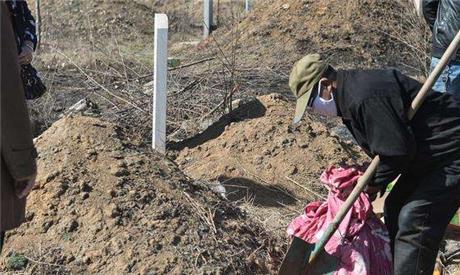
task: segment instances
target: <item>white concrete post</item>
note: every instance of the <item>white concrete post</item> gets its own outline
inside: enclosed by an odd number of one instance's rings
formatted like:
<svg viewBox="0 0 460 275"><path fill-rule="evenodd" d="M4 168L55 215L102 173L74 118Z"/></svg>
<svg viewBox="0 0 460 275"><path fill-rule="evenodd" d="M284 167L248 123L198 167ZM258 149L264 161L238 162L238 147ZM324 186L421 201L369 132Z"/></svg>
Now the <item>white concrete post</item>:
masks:
<svg viewBox="0 0 460 275"><path fill-rule="evenodd" d="M155 27L154 40L154 74L153 109L152 140L152 145L153 149L163 154L166 152L166 123L167 89L167 61L168 53L167 49L168 41L168 19L166 14L155 14L154 29Z"/></svg>
<svg viewBox="0 0 460 275"><path fill-rule="evenodd" d="M203 0L204 9L203 18L203 33L204 39L208 38L208 37L212 30L213 20L213 0Z"/></svg>
<svg viewBox="0 0 460 275"><path fill-rule="evenodd" d="M252 8L252 4L251 1L253 0L245 0L245 10L246 12L250 12Z"/></svg>

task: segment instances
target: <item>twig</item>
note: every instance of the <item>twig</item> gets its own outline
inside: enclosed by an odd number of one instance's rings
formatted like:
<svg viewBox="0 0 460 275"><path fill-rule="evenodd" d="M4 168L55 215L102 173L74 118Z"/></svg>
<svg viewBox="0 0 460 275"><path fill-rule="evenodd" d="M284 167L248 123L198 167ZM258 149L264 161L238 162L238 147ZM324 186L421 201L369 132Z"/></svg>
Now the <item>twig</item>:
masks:
<svg viewBox="0 0 460 275"><path fill-rule="evenodd" d="M459 255L460 255L460 248L458 249L457 249L449 253L446 253L446 260L449 261Z"/></svg>
<svg viewBox="0 0 460 275"><path fill-rule="evenodd" d="M217 234L217 229L215 225L213 217L214 217L213 213L209 210L207 211L194 200L188 193L184 192L183 193L192 205L193 206L198 210L197 214L202 218L204 222L205 222L209 225L212 230L213 234Z"/></svg>
<svg viewBox="0 0 460 275"><path fill-rule="evenodd" d="M208 57L210 58L205 58L201 60L196 61L191 63L186 64L171 68L168 69L168 71L172 71L188 67L192 66L209 61L215 59L215 57Z"/></svg>
<svg viewBox="0 0 460 275"><path fill-rule="evenodd" d="M285 204L281 202L277 201L276 203L282 206L287 209L291 212L292 212L293 215L299 215L301 212L302 214L302 210L296 209Z"/></svg>
<svg viewBox="0 0 460 275"><path fill-rule="evenodd" d="M327 198L322 195L316 192L311 190L297 182L291 178L287 176L285 178L287 179L299 187L303 189L309 193L314 195L323 200L324 200Z"/></svg>
<svg viewBox="0 0 460 275"><path fill-rule="evenodd" d="M248 254L250 255L245 258L248 259L249 259L254 255L261 249L266 246L264 245L266 244L263 244L261 245L257 248L250 254Z"/></svg>
<svg viewBox="0 0 460 275"><path fill-rule="evenodd" d="M221 62L228 71L232 74L233 74L232 70L229 67L230 62L225 54L222 49L220 45L214 35L212 33L209 35L216 44L217 47L219 51L225 60L225 61L219 58ZM206 25L206 22L202 21L204 22L202 23ZM208 26L207 26L208 28L210 27Z"/></svg>
<svg viewBox="0 0 460 275"><path fill-rule="evenodd" d="M85 72L81 67L71 60L68 56L56 49L55 48L56 52L57 52L66 58L67 58L70 63L71 63L84 75L95 84L112 96L132 106L140 111L144 113L146 113L148 112L144 110L138 106L134 103L127 100L115 94L110 91L105 87L99 83L92 77Z"/></svg>
<svg viewBox="0 0 460 275"><path fill-rule="evenodd" d="M199 83L203 81L204 79L204 77L201 77L203 78L193 80L193 81L180 90L176 92L172 93L175 95L181 94L197 85Z"/></svg>
<svg viewBox="0 0 460 275"><path fill-rule="evenodd" d="M248 174L261 181L267 185L269 186L265 186L266 188L274 190L272 189L274 189L281 192L297 201L298 202L300 202L300 200L287 192L284 190L278 187L274 186L272 186L272 184L260 177L255 174L250 172L246 169L245 168L240 166L241 169Z"/></svg>
<svg viewBox="0 0 460 275"><path fill-rule="evenodd" d="M23 255L27 260L36 264L43 265L51 266L55 266L57 267L64 268L65 270L65 266L57 264L48 263L35 260L27 256Z"/></svg>
<svg viewBox="0 0 460 275"><path fill-rule="evenodd" d="M421 52L419 53L423 55L427 58L429 58L429 56L423 51L414 46L400 38L393 35L384 31L380 30L377 29L377 31L382 33L404 44L410 48L411 48L416 51Z"/></svg>
<svg viewBox="0 0 460 275"><path fill-rule="evenodd" d="M193 62L179 66L167 69L169 70L167 71L172 71L184 68L193 66L199 64L215 59L215 57L208 57L210 58L206 58ZM152 73L149 73L135 78L135 80L139 80L153 76L152 75Z"/></svg>
<svg viewBox="0 0 460 275"><path fill-rule="evenodd" d="M211 115L215 112L228 101L228 100L235 92L239 90L239 84L232 89L220 103L210 111L203 116L202 116L200 120L202 121L206 118Z"/></svg>
<svg viewBox="0 0 460 275"><path fill-rule="evenodd" d="M93 93L102 98L111 104L118 110L120 110L120 107L118 106L112 101L103 95L99 93L95 92Z"/></svg>
<svg viewBox="0 0 460 275"><path fill-rule="evenodd" d="M128 78L127 69L126 71L127 66L126 65L122 54L119 46L118 41L116 38L114 38L115 44L117 48L119 56L120 56L121 62L123 64L124 74L126 81L127 84L128 82Z"/></svg>

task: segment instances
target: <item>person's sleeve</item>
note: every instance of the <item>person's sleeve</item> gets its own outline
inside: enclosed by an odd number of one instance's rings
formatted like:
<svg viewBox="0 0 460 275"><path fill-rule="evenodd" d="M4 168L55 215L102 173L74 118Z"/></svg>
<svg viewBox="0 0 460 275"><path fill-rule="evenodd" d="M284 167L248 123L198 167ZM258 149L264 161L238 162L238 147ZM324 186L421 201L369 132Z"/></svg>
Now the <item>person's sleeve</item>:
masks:
<svg viewBox="0 0 460 275"><path fill-rule="evenodd" d="M353 115L358 122L367 142L371 155L380 155L380 163L377 169L373 180L370 185L373 186L380 186L384 187L392 181L402 172L410 161L414 158L416 147L415 139L409 124L401 99L395 96L390 96L386 97L376 97L370 98L361 103L357 110Z"/></svg>
<svg viewBox="0 0 460 275"><path fill-rule="evenodd" d="M422 9L424 17L430 28L432 30L437 17L437 13L439 5L440 0L423 0L422 3Z"/></svg>
<svg viewBox="0 0 460 275"><path fill-rule="evenodd" d="M20 74L15 37L12 30L11 22L6 14L5 6L0 1L2 16L0 17L2 38L0 41L1 45L0 88L0 105L1 137L0 141L1 155L12 177L17 180L28 179L36 173L36 158L37 154L33 143L32 134L26 102Z"/></svg>
<svg viewBox="0 0 460 275"><path fill-rule="evenodd" d="M30 9L29 9L26 1L20 1L20 7L22 11L23 17L22 22L24 22L24 26L23 41L27 40L32 42L34 46L34 50L35 50L37 45L36 24L35 20L31 13Z"/></svg>

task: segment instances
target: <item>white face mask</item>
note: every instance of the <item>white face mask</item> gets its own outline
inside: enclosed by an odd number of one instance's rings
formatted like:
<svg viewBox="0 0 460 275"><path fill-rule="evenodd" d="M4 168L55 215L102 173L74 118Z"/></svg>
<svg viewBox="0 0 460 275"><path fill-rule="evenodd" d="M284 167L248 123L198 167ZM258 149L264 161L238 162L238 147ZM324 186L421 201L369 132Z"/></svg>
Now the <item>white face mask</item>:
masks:
<svg viewBox="0 0 460 275"><path fill-rule="evenodd" d="M331 94L331 98L330 100L326 100L320 97L321 87L321 81L318 85L318 92L317 96L314 100L313 103L312 108L314 112L321 115L330 117L337 116L337 112L336 103L335 103L333 94Z"/></svg>

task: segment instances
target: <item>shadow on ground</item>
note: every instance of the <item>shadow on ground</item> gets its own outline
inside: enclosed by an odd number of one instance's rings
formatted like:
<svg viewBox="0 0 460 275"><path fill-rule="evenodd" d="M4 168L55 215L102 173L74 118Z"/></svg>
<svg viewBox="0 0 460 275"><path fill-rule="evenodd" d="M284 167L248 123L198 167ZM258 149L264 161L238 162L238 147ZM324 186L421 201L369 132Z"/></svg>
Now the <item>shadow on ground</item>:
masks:
<svg viewBox="0 0 460 275"><path fill-rule="evenodd" d="M268 186L257 182L251 179L239 177L237 178L230 178L222 176L217 179L225 187L227 198L232 201L239 202L247 201L256 206L267 207L283 207L283 205L293 205L296 203L297 199L293 193L280 186L276 185Z"/></svg>
<svg viewBox="0 0 460 275"><path fill-rule="evenodd" d="M243 104L242 104L236 108L230 113L223 116L218 120L201 133L185 140L177 142L172 142L168 144L168 149L173 150L180 151L186 147L193 148L203 144L208 141L216 138L220 136L224 131L226 126L233 122L238 122L243 121L249 119L259 118L264 116L266 111L266 107L257 99L253 99L248 102Z"/></svg>

